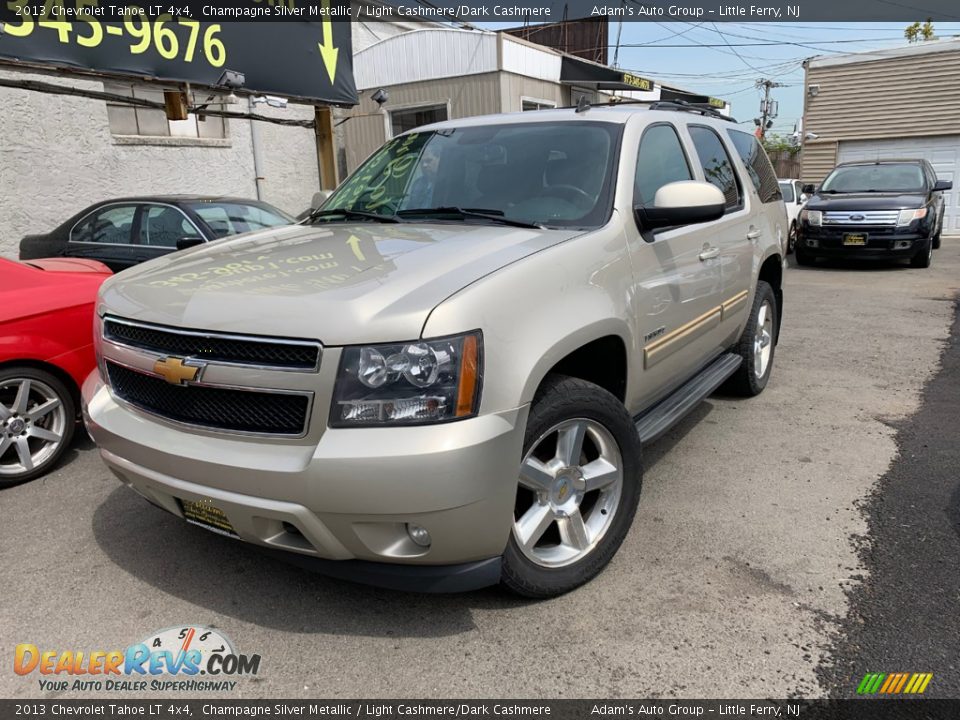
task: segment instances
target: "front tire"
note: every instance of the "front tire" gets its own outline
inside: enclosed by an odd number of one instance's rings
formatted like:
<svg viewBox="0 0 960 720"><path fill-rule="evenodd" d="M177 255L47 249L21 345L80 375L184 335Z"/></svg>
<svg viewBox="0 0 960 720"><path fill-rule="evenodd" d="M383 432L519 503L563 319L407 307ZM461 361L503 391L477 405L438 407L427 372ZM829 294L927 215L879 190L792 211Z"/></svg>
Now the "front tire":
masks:
<svg viewBox="0 0 960 720"><path fill-rule="evenodd" d="M75 402L69 389L55 376L45 371L28 367L12 367L0 371L0 488L7 488L36 478L53 468L70 445L76 425Z"/></svg>
<svg viewBox="0 0 960 720"><path fill-rule="evenodd" d="M911 258L910 263L911 267L916 268L930 268L932 261L933 242L932 238L927 240L916 254Z"/></svg>
<svg viewBox="0 0 960 720"><path fill-rule="evenodd" d="M795 245L795 250L794 254L795 260L798 266L811 266L815 264L815 258L811 255L799 245Z"/></svg>
<svg viewBox="0 0 960 720"><path fill-rule="evenodd" d="M621 545L631 525L639 499L642 477L641 444L634 424L623 404L608 391L584 380L563 376L549 376L539 389L528 418L511 534L503 557L501 583L513 593L532 598L546 598L563 594L591 580L606 566Z"/></svg>
<svg viewBox="0 0 960 720"><path fill-rule="evenodd" d="M772 287L764 281L758 281L753 304L747 324L733 352L741 357L742 361L738 369L725 384L725 389L734 394L745 397L752 397L761 393L767 385L773 365L778 327L777 301Z"/></svg>
<svg viewBox="0 0 960 720"><path fill-rule="evenodd" d="M788 255L794 252L796 246L797 232L797 226L795 222L792 222L789 229L788 234L788 239L786 253Z"/></svg>

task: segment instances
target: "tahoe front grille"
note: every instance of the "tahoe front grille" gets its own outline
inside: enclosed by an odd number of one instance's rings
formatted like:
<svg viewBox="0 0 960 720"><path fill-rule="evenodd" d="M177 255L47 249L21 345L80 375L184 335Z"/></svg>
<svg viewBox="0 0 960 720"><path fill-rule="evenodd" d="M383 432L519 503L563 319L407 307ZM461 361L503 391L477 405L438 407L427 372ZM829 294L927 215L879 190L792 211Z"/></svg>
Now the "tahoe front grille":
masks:
<svg viewBox="0 0 960 720"><path fill-rule="evenodd" d="M295 394L284 392L269 392L197 385L180 386L171 384L160 378L130 369L107 360L106 367L111 388L116 397L140 409L175 422L224 431L271 435L302 436L306 432L311 402L310 394Z"/></svg>
<svg viewBox="0 0 960 720"><path fill-rule="evenodd" d="M296 370L317 370L320 358L320 345L315 342L261 338L253 336L238 336L199 331L191 331L148 325L107 317L104 322L104 336L107 340L165 355L174 355L210 361L241 365Z"/></svg>

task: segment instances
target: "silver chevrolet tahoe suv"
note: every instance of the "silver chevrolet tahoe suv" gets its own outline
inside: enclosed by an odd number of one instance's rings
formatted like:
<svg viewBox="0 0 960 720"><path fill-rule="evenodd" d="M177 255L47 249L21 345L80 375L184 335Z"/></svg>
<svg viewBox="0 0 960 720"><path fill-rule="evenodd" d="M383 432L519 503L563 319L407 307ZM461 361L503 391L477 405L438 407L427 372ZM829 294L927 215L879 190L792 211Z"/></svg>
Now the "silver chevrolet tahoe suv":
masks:
<svg viewBox="0 0 960 720"><path fill-rule="evenodd" d="M730 394L757 395L770 378L781 315L785 212L774 170L754 137L705 107L660 103L554 110L453 120L394 137L375 153L306 221L186 250L123 272L103 284L96 319L98 367L83 386L85 421L110 471L151 503L185 520L336 576L397 588L454 592L498 583L533 598L558 595L591 579L611 560L630 528L641 491L642 448L722 384Z"/></svg>

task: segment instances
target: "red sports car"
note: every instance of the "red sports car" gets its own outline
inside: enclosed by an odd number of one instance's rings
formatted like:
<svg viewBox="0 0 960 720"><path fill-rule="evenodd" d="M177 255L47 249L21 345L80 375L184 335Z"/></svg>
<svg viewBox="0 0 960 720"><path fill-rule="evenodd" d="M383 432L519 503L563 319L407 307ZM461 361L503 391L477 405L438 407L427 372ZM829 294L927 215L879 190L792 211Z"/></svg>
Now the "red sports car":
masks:
<svg viewBox="0 0 960 720"><path fill-rule="evenodd" d="M51 469L69 446L78 420L79 387L95 366L92 338L93 313L99 286L111 273L108 267L97 261L67 258L14 262L0 258L0 489L35 478Z"/></svg>

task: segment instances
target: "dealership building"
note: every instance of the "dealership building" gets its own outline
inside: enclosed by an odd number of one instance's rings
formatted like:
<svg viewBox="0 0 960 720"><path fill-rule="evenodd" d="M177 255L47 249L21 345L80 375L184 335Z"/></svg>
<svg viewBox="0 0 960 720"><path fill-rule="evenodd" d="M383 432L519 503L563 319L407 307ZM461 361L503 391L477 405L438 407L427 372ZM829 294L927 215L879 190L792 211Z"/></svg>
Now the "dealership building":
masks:
<svg viewBox="0 0 960 720"><path fill-rule="evenodd" d="M930 161L939 179L953 181L955 189L945 194L944 234L960 234L960 39L927 41L895 49L812 58L805 63L804 141L802 155L802 177L807 182L818 183L840 162L877 159L918 158Z"/></svg>

